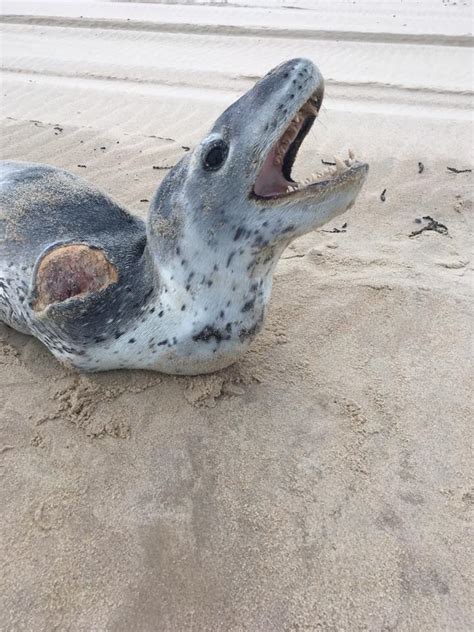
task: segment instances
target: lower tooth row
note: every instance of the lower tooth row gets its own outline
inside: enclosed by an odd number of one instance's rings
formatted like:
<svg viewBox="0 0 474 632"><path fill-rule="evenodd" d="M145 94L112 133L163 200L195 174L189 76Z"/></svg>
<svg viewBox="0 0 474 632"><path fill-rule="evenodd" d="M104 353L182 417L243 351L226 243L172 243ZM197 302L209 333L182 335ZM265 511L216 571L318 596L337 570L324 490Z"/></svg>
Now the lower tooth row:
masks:
<svg viewBox="0 0 474 632"><path fill-rule="evenodd" d="M328 176L332 176L345 171L356 162L354 151L349 149L347 159L343 161L340 157L336 156L334 157L335 167L331 167L322 173L313 173L311 176L300 183L296 183L288 186L286 192L289 193L298 190L301 186L305 186L315 182Z"/></svg>

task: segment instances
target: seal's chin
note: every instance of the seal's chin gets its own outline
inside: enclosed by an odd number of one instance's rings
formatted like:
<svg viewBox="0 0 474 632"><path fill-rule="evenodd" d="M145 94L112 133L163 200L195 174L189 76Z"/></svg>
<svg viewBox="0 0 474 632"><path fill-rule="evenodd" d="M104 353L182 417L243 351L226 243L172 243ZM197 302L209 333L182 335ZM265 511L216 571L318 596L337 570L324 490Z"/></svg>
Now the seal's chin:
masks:
<svg viewBox="0 0 474 632"><path fill-rule="evenodd" d="M350 180L354 173L363 164L356 161L351 150L346 161L335 157L335 162L321 173L315 173L303 182L295 182L292 177L292 168L301 144L311 128L318 114L316 95L312 95L301 107L275 145L271 147L262 165L257 177L251 194L253 198L263 201L272 201L282 198L295 197L308 197L327 186L331 186L337 181L341 183L346 179Z"/></svg>

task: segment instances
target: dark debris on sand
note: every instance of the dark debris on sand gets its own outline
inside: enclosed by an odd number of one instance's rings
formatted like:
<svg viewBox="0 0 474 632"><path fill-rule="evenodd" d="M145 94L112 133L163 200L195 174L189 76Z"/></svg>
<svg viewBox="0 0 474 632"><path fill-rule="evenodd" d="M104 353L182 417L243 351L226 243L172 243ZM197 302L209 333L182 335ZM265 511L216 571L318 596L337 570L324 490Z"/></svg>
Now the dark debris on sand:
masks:
<svg viewBox="0 0 474 632"><path fill-rule="evenodd" d="M448 230L447 226L439 222L431 217L427 215L421 219L419 218L415 219L416 223L421 223L424 219L428 223L424 226L418 230L413 231L408 237L414 237L420 234L425 231L434 231L440 234L446 235L448 234Z"/></svg>

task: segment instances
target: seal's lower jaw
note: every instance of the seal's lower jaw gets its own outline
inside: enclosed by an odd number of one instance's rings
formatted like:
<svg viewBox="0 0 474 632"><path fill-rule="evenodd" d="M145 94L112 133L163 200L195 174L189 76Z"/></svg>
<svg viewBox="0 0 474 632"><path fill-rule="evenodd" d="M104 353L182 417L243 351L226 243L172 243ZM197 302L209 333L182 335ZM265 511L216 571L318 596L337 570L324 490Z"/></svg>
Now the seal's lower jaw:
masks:
<svg viewBox="0 0 474 632"><path fill-rule="evenodd" d="M301 144L311 128L318 114L315 98L311 97L303 105L292 120L282 136L269 151L261 167L250 196L263 204L272 204L280 202L301 199L307 200L314 197L319 197L326 192L336 187L341 189L364 177L368 168L366 164L355 160L354 154L351 150L347 159L343 160L336 158L335 163L321 173L316 173L301 183L295 182L291 175L292 168Z"/></svg>

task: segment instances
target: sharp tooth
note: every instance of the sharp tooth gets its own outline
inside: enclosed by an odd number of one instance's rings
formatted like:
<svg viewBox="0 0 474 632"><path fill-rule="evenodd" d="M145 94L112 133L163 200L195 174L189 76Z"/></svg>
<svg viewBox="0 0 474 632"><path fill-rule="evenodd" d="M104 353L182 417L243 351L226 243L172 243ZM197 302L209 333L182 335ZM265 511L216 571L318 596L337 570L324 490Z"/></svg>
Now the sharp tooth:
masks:
<svg viewBox="0 0 474 632"><path fill-rule="evenodd" d="M340 171L345 171L347 167L346 166L340 157L336 156L335 155L334 160L336 164L336 171L342 172Z"/></svg>

